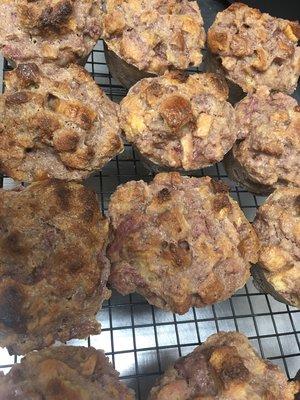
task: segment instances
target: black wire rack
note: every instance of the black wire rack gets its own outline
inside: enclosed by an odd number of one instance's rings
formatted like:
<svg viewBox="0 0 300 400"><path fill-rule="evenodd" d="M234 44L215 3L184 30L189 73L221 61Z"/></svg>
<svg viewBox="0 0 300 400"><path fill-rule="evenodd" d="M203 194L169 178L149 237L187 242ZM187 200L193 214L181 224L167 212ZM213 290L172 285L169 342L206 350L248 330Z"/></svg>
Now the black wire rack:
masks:
<svg viewBox="0 0 300 400"><path fill-rule="evenodd" d="M233 330L242 332L248 336L252 344L262 356L279 365L285 372L289 380L293 379L300 366L300 311L276 301L272 297L258 292L250 280L245 287L237 292L232 298L224 302L201 309L192 309L186 314L181 316L160 310L150 305L140 296L135 294L123 297L114 292L110 300L105 303L98 317L102 325L102 333L84 340L71 340L69 344L91 346L100 349L104 349L125 382L135 390L138 399L142 400L146 398L150 388L159 375L179 356L187 354L197 345L203 342L211 334L221 331ZM149 181L154 177L140 161L131 146L126 143L124 152L113 160L100 172L87 179L86 184L97 192L101 209L105 214L110 195L118 185L128 181L141 179ZM117 102L126 94L126 90L113 80L106 67L103 51L103 45L100 41L90 56L86 68L111 99ZM264 201L263 197L255 196L240 188L227 178L222 164L199 171L196 176L208 175L227 182L231 189L231 194L238 202L249 220L252 220L259 205ZM0 352L0 370L7 372L14 363L19 361L19 357L10 356L3 348ZM7 177L1 177L0 185L6 187L13 183ZM4 72L10 68L4 60Z"/></svg>

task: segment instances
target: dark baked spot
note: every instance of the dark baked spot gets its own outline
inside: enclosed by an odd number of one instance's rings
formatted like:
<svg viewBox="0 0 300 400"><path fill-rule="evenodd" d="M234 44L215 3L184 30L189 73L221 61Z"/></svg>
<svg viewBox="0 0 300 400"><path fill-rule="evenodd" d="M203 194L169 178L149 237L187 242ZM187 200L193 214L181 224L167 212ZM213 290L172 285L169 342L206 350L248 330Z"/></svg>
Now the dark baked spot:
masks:
<svg viewBox="0 0 300 400"><path fill-rule="evenodd" d="M189 76L189 74L183 71L170 71L169 74L170 77L177 80L178 81L182 83L184 83L188 80Z"/></svg>
<svg viewBox="0 0 300 400"><path fill-rule="evenodd" d="M226 192L226 194L229 190L229 186L227 184L220 180L211 180L211 184L215 193Z"/></svg>
<svg viewBox="0 0 300 400"><path fill-rule="evenodd" d="M214 198L213 203L213 209L217 212L223 209L224 208L231 208L231 204L227 194L221 194Z"/></svg>
<svg viewBox="0 0 300 400"><path fill-rule="evenodd" d="M13 329L17 333L26 333L26 318L22 311L22 306L24 302L23 296L18 287L12 285L5 288L1 295L0 302L0 322L4 324L7 327Z"/></svg>
<svg viewBox="0 0 300 400"><path fill-rule="evenodd" d="M17 231L13 231L7 235L3 240L3 246L9 253L21 255L26 253L26 249L22 243L22 234Z"/></svg>
<svg viewBox="0 0 300 400"><path fill-rule="evenodd" d="M192 255L190 249L190 247L187 241L180 241L176 244L174 243L170 243L166 246L163 241L162 247L163 257L164 258L170 262L173 266L183 268L187 268L191 265L192 259Z"/></svg>
<svg viewBox="0 0 300 400"><path fill-rule="evenodd" d="M67 185L61 182L56 182L54 189L54 192L57 198L59 206L65 211L66 211L70 208L71 192Z"/></svg>
<svg viewBox="0 0 300 400"><path fill-rule="evenodd" d="M8 107L11 106L20 105L28 102L29 101L29 97L27 93L25 92L17 92L6 96L5 101L5 102Z"/></svg>
<svg viewBox="0 0 300 400"><path fill-rule="evenodd" d="M40 71L37 65L33 63L29 63L27 64L19 64L17 68L16 69L16 73L19 80L24 83L25 87L31 85L35 83L39 83L40 79Z"/></svg>
<svg viewBox="0 0 300 400"><path fill-rule="evenodd" d="M297 112L300 112L300 105L296 105L298 106L295 106L294 110Z"/></svg>
<svg viewBox="0 0 300 400"><path fill-rule="evenodd" d="M161 85L156 81L151 81L151 82L147 87L145 92L147 100L149 100L151 105L151 98L156 97L158 98L159 97L163 94L163 89Z"/></svg>
<svg viewBox="0 0 300 400"><path fill-rule="evenodd" d="M72 5L70 1L62 1L53 7L51 6L46 7L42 13L39 19L38 26L41 28L47 28L56 31L60 29L60 25L68 20L73 10Z"/></svg>
<svg viewBox="0 0 300 400"><path fill-rule="evenodd" d="M58 378L54 378L50 380L47 385L47 394L50 396L58 396L60 397L62 395L64 391L62 383L60 379Z"/></svg>
<svg viewBox="0 0 300 400"><path fill-rule="evenodd" d="M247 380L249 376L249 371L245 366L242 360L239 356L228 356L228 358L225 358L222 364L222 367L220 373L220 377L224 383L226 383L234 380L238 380L243 382L247 381Z"/></svg>
<svg viewBox="0 0 300 400"><path fill-rule="evenodd" d="M27 276L22 279L19 281L28 285L33 285L41 281L47 274L47 265L46 267L43 263L42 265L35 267Z"/></svg>
<svg viewBox="0 0 300 400"><path fill-rule="evenodd" d="M157 193L157 198L158 198L160 202L164 202L165 201L170 200L171 196L171 194L168 188L164 188Z"/></svg>
<svg viewBox="0 0 300 400"><path fill-rule="evenodd" d="M190 122L194 122L194 116L192 110L190 101L181 96L177 95L173 95L168 97L161 103L159 111L166 123L172 131L177 132L185 125Z"/></svg>
<svg viewBox="0 0 300 400"><path fill-rule="evenodd" d="M72 262L69 266L69 268L70 272L75 273L76 273L83 268L84 265L83 264L81 261L82 260L76 260Z"/></svg>
<svg viewBox="0 0 300 400"><path fill-rule="evenodd" d="M59 129L60 125L57 119L49 115L45 115L43 113L39 114L38 114L34 120L32 120L32 124L34 128L39 130L41 135L42 136L47 138L51 140L53 136L54 131L58 129Z"/></svg>

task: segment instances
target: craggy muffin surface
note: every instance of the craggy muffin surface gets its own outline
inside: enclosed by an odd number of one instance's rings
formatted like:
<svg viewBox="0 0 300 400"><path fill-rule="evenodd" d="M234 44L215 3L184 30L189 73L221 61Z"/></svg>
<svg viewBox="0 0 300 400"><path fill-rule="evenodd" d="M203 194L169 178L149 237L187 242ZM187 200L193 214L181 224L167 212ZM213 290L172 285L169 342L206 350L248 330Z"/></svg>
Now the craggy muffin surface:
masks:
<svg viewBox="0 0 300 400"><path fill-rule="evenodd" d="M35 1L25 0L2 0L0 4L0 49L5 57L17 63L32 62L53 62L60 66L64 66L71 62L83 61L92 50L100 35L101 29L101 12L98 0L39 0Z"/></svg>
<svg viewBox="0 0 300 400"><path fill-rule="evenodd" d="M41 399L54 400L134 400L134 393L119 381L117 371L115 371L103 352L90 347L59 346L46 349L26 355L19 364L15 364L6 376L0 375L0 396L1 400L43 400Z"/></svg>
<svg viewBox="0 0 300 400"><path fill-rule="evenodd" d="M228 194L228 189L222 182L214 181L210 177L198 178L183 177L178 173L161 173L149 184L142 181L132 181L120 186L112 196L109 208L109 214L111 219L112 235L108 252L112 267L110 282L121 294L125 295L136 291L141 294L152 304L164 309L183 314L192 306L200 307L229 298L235 291L243 286L249 277L250 262L257 262L257 238L251 226L236 203Z"/></svg>
<svg viewBox="0 0 300 400"><path fill-rule="evenodd" d="M254 193L257 184L257 192L268 193L278 187L293 186L300 187L300 107L295 99L283 93L270 93L266 87L261 87L253 94L249 94L235 106L238 130L238 140L229 156L229 160L226 164L229 173L233 178L246 186L253 186Z"/></svg>
<svg viewBox="0 0 300 400"><path fill-rule="evenodd" d="M79 180L85 178L94 171L100 168L124 148L119 134L118 105L112 102L97 85L84 69L74 64L64 69L49 64L39 67L35 64L20 64L18 68L6 75L6 91L0 98L0 169L8 175L17 180L28 182L48 178L54 178L70 180Z"/></svg>
<svg viewBox="0 0 300 400"><path fill-rule="evenodd" d="M272 89L292 93L296 88L300 72L300 49L297 45L300 35L300 28L299 23L273 17L256 9L251 8L241 3L235 3L223 11L218 13L215 21L208 31L208 44L211 52L220 57L223 70L228 78L240 86L246 92L253 92L258 85L265 85Z"/></svg>
<svg viewBox="0 0 300 400"><path fill-rule="evenodd" d="M228 94L228 88L225 81L215 74L207 73L185 76L180 73L170 72L161 77L144 79L135 85L121 103L121 113L120 124L128 141L134 144L142 155L159 165L171 168L189 170L202 168L222 160L224 156L232 147L237 137L234 108L226 101Z"/></svg>
<svg viewBox="0 0 300 400"><path fill-rule="evenodd" d="M300 188L285 188L276 190L259 209L254 222L254 229L256 230L260 243L260 251L258 265L262 270L267 281L282 298L288 303L296 307L300 308Z"/></svg>
<svg viewBox="0 0 300 400"><path fill-rule="evenodd" d="M198 5L196 1L184 0L180 1L174 0L104 0L103 5L103 29L102 36L109 48L128 63L133 65L141 70L157 74L161 74L170 68L185 69L191 66L198 66L202 60L201 50L204 46L205 40L205 32L203 26L203 22Z"/></svg>
<svg viewBox="0 0 300 400"><path fill-rule="evenodd" d="M35 183L20 192L0 190L0 346L7 346L11 353L22 354L34 349L39 349L50 345L56 340L65 341L71 338L83 338L100 332L100 326L95 317L103 302L110 294L106 286L110 268L105 253L108 236L108 221L100 215L98 203L95 194L78 183L68 183L53 180Z"/></svg>
<svg viewBox="0 0 300 400"><path fill-rule="evenodd" d="M173 367L169 368L163 376L151 390L148 400L189 400L193 399L214 400L293 400L300 389L300 382L287 382L285 375L279 368L268 361L260 358L244 335L236 332L220 332L209 337L204 344L198 347L190 354L177 360Z"/></svg>

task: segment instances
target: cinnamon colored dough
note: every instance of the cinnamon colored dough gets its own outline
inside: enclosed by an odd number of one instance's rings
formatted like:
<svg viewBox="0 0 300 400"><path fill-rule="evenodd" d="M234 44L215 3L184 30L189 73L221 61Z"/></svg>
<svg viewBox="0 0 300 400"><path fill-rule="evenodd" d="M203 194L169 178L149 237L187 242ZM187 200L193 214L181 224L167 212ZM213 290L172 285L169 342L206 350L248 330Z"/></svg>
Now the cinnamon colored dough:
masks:
<svg viewBox="0 0 300 400"><path fill-rule="evenodd" d="M147 159L158 166L181 170L194 170L208 166L222 160L224 156L232 147L237 138L237 129L234 108L226 101L228 96L228 88L226 82L218 75L211 73L194 74L189 76L178 72L170 72L161 77L149 78L144 79L131 88L128 94L121 102L120 124L128 141L134 144L140 153Z"/></svg>
<svg viewBox="0 0 300 400"><path fill-rule="evenodd" d="M300 308L300 188L282 188L276 190L259 209L253 224L258 236L260 243L260 248L258 264L252 271L255 279L255 282L261 290L268 292L280 301L284 302L293 306Z"/></svg>
<svg viewBox="0 0 300 400"><path fill-rule="evenodd" d="M192 306L201 307L227 299L245 284L250 274L250 262L255 263L257 259L257 236L236 202L231 199L226 185L209 177L199 178L189 178L174 172L158 174L151 183L131 181L119 187L112 196L109 207L112 235L107 253L111 263L110 284L122 294L126 295L136 291L145 297L149 303L183 315Z"/></svg>
<svg viewBox="0 0 300 400"><path fill-rule="evenodd" d="M300 391L300 382L287 382L286 377L279 367L260 357L253 348L245 336L236 332L221 332L211 336L200 346L196 347L194 351L186 356L178 359L173 366L169 368L152 389L148 400L190 400L194 399L201 400L292 400L296 399L295 395Z"/></svg>
<svg viewBox="0 0 300 400"><path fill-rule="evenodd" d="M59 68L52 64L45 64L41 66L31 63L19 65L15 70L7 73L5 81L6 89L4 94L0 98L0 170L16 180L29 182L49 178L53 178L69 180L80 180L85 178L93 172L100 169L112 158L123 150L123 146L120 136L119 120L118 116L119 106L111 101L97 85L92 78L84 68L73 64L66 68Z"/></svg>
<svg viewBox="0 0 300 400"><path fill-rule="evenodd" d="M241 3L234 3L223 11L218 13L214 22L208 32L208 44L210 51L218 57L221 68L227 78L241 87L244 92L252 92L260 85L264 85L271 89L292 93L296 88L300 72L300 47L296 45L300 37L300 23L273 17L266 13L262 13L258 10Z"/></svg>
<svg viewBox="0 0 300 400"><path fill-rule="evenodd" d="M118 373L110 363L103 352L90 347L59 346L46 349L26 355L19 364L15 364L6 376L0 375L0 400L115 400L134 400L134 395L133 391L129 389L119 380Z"/></svg>
<svg viewBox="0 0 300 400"><path fill-rule="evenodd" d="M160 75L170 68L185 69L191 66L199 66L202 60L201 48L204 49L205 34L202 17L197 2L188 0L106 0L102 2L103 15L101 35L110 50L127 63L136 67L141 70Z"/></svg>
<svg viewBox="0 0 300 400"><path fill-rule="evenodd" d="M50 345L57 340L64 341L74 338L84 338L91 334L98 334L101 326L96 319L96 315L105 299L111 295L106 286L110 268L105 253L108 237L108 220L101 216L97 199L95 194L78 183L66 182L52 180L35 183L20 191L12 191L0 190L0 345L7 348L11 354L24 354L34 349L39 349Z"/></svg>
<svg viewBox="0 0 300 400"><path fill-rule="evenodd" d="M0 5L0 50L6 58L16 63L33 62L39 63L48 62L54 63L60 66L64 66L72 62L84 63L99 38L101 31L101 14L99 0L1 0Z"/></svg>
<svg viewBox="0 0 300 400"><path fill-rule="evenodd" d="M238 131L238 140L225 158L225 165L228 175L251 192L262 194L270 194L275 188L286 187L300 187L300 107L295 99L283 93L270 92L266 87L259 87L255 93L249 94L235 106Z"/></svg>

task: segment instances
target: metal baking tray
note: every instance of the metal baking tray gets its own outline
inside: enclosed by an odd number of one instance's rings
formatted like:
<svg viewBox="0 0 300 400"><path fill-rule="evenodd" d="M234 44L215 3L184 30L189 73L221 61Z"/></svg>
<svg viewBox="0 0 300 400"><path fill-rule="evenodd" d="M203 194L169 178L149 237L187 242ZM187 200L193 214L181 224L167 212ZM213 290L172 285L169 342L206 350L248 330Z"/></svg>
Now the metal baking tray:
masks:
<svg viewBox="0 0 300 400"><path fill-rule="evenodd" d="M186 314L181 316L160 310L150 305L140 296L135 294L124 297L114 292L111 298L104 306L98 317L102 324L102 333L84 340L73 340L67 343L75 345L93 346L98 349L103 349L109 357L125 382L136 391L136 395L139 400L144 400L157 377L177 358L190 352L210 335L219 331L240 331L248 336L252 344L261 355L281 367L289 379L293 379L300 367L300 311L276 301L270 296L258 293L251 280L230 299L218 304L200 309L192 309ZM97 192L101 209L105 214L110 196L118 185L128 181L141 179L150 181L153 177L139 160L131 146L126 143L124 152L113 160L101 171L90 177L85 183ZM105 61L101 40L92 53L86 65L87 69L112 100L119 102L126 93L125 89L112 79L108 71ZM259 205L264 201L263 197L253 195L244 190L228 179L221 163L199 171L196 176L208 175L223 180L230 185L232 198L236 199L250 221L252 220ZM214 0L200 0L200 6L207 28L211 24L217 11L224 8L225 1L221 2ZM0 371L7 373L12 365L21 359L16 356L10 356L5 349L0 349ZM7 188L14 187L15 183L10 178L0 177L0 186ZM9 66L6 61L0 60L1 71L9 70ZM299 99L299 87L296 95Z"/></svg>

